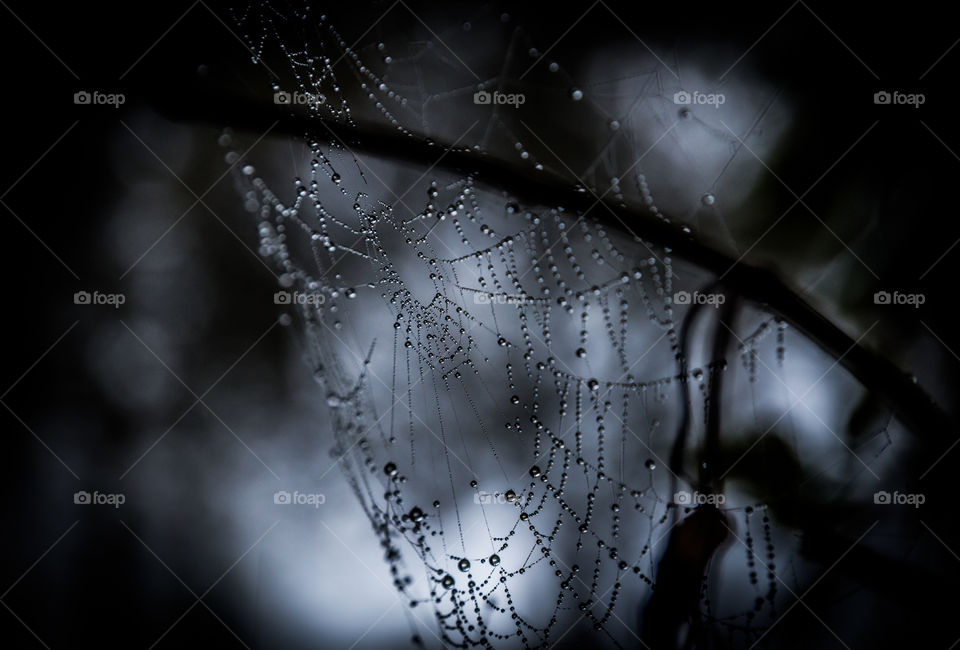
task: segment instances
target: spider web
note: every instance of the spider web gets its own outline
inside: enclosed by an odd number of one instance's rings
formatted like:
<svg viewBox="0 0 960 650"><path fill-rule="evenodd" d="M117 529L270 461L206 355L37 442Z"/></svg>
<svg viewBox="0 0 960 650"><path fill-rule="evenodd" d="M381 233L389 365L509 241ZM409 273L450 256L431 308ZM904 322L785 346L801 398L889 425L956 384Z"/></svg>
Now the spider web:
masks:
<svg viewBox="0 0 960 650"><path fill-rule="evenodd" d="M654 215L687 214L687 231L724 223L716 198L725 192L741 141L669 101L678 86L660 63L645 57L640 72L579 87L560 63L545 57L521 27L508 32L500 74L471 83L468 65L441 43L459 34L496 30L510 20L489 8L434 38L397 45L375 41L357 50L323 16L259 2L235 15L259 63L279 50L290 77L273 79L272 92L297 92L323 100L290 108L318 119L297 159L297 178L272 181L238 153L237 138L228 130L221 138L248 211L257 218L261 253L281 271L281 295L301 318L308 361L328 403L336 458L383 548L394 584L408 602L414 642L463 647L550 647L591 637L594 644L635 647L639 613L655 592L660 552L675 528L695 511L675 495L698 486L693 468L705 462L702 447L690 447L679 468L669 462L678 430L706 431L713 387L721 381L753 396L754 410L733 416L731 426L766 428L766 410L782 412L782 391L757 385L761 371L785 378L786 324L752 304L738 314L741 365L689 343L705 336L684 338L684 318L692 308L674 304L679 295L713 295L708 274L629 229L556 205L527 205L473 173L415 172L355 154L321 122L386 123L401 133L495 156L511 156L539 171L566 167L535 132L520 133L508 107L488 107L479 122L468 109L478 88L545 95L583 106L607 132L579 176L582 190L616 202L639 202ZM740 546L713 559L700 590L696 624L723 634L732 647L759 642L806 571L789 530L777 530L766 508L749 493L728 484L722 511ZM653 156L623 173L622 159L637 160L650 148L649 127L657 125L685 152L684 135L672 131L682 121L696 122L715 157L680 192L668 176L676 154ZM873 465L892 438L884 426L867 442ZM841 485L851 486L870 466L833 468ZM745 123L761 124L771 108L766 101ZM776 550L786 545L787 567L775 565ZM662 187L670 199L656 203L651 187ZM792 416L783 422L798 449ZM535 72L521 82L516 73L533 65ZM682 402L696 415L684 425ZM699 164L680 156L687 169ZM451 74L430 74L437 65Z"/></svg>

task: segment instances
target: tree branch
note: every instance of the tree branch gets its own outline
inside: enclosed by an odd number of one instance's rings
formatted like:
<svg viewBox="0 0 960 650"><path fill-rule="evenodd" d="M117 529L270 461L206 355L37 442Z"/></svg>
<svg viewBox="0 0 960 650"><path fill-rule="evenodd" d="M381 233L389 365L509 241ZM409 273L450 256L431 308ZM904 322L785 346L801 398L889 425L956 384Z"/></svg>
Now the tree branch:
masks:
<svg viewBox="0 0 960 650"><path fill-rule="evenodd" d="M707 243L697 240L676 225L659 219L641 207L625 207L609 202L598 203L592 194L578 190L570 179L546 170L538 172L527 166L518 166L466 148L445 151L444 147L429 140L407 136L382 126L366 126L360 129L310 116L279 112L276 106L252 104L249 97L231 96L228 89L197 85L186 93L145 87L140 95L170 119L209 123L262 132L276 123L271 133L337 139L352 151L426 167L475 174L480 181L505 190L521 200L535 205L558 206L592 215L608 227L624 233L629 229L639 234L642 239L664 247L721 277L726 285L735 287L738 293L777 314L836 359L867 388L879 396L914 434L935 445L950 441L956 428L952 418L910 377L890 361L859 344L805 301L787 282L772 271L733 258Z"/></svg>

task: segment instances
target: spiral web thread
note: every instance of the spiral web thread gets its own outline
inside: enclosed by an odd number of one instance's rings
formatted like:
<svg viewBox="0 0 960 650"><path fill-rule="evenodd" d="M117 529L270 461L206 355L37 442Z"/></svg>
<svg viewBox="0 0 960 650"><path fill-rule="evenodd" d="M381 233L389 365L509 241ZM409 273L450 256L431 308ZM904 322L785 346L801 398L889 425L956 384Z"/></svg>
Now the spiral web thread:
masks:
<svg viewBox="0 0 960 650"><path fill-rule="evenodd" d="M523 205L473 174L437 176L410 189L412 211L370 196L369 171L339 140L307 136L307 173L289 189L274 191L254 167L235 153L232 134L221 137L247 208L258 220L261 254L274 262L303 322L308 360L326 396L334 439L333 452L381 544L396 588L408 602L415 644L431 633L449 647L550 647L588 632L599 642L620 647L635 647L638 613L653 591L658 552L676 523L692 510L675 504L672 490L685 484L665 466L677 421L676 392L687 383L705 412L714 380L737 369L718 358L676 372L683 354L673 300L678 290L678 269L669 249L609 230L598 220L554 206ZM369 92L374 109L403 133L412 134L392 111L409 104L324 21L311 18L317 40L293 51L283 12L260 3L237 15L253 50L261 53L271 40L280 44L303 93L323 94L325 101L307 109L322 118L352 122L353 116L332 65L340 56ZM708 580L701 590L700 620L724 630L732 645L750 645L763 635L762 620L773 620L781 609L782 582L773 560L776 535L761 503L728 503L725 509L744 544L749 587L718 608ZM760 313L756 330L741 342L743 368L754 382L757 361L773 353L760 344L776 331L776 366L784 366L784 325ZM642 172L633 177L648 208L659 215ZM387 68L390 57L371 47Z"/></svg>

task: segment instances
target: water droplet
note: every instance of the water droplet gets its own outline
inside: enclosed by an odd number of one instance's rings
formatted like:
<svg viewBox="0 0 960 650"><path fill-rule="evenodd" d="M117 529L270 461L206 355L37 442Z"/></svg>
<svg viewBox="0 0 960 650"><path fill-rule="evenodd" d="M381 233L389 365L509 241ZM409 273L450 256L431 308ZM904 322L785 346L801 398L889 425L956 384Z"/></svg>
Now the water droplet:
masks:
<svg viewBox="0 0 960 650"><path fill-rule="evenodd" d="M581 347L577 349L575 353L578 358L585 358L587 354L585 349Z"/></svg>
<svg viewBox="0 0 960 650"><path fill-rule="evenodd" d="M418 507L413 507L410 511L408 515L410 519L416 523L420 522L426 517L422 510Z"/></svg>
<svg viewBox="0 0 960 650"><path fill-rule="evenodd" d="M357 293L355 289L353 288L348 288L345 292L346 297L349 299L354 299L357 297Z"/></svg>
<svg viewBox="0 0 960 650"><path fill-rule="evenodd" d="M520 399L518 395L513 395L510 399L512 404L516 404L515 405L520 403Z"/></svg>
<svg viewBox="0 0 960 650"><path fill-rule="evenodd" d="M504 495L507 502L512 503L516 501L517 497L516 493L512 490L508 490Z"/></svg>
<svg viewBox="0 0 960 650"><path fill-rule="evenodd" d="M472 488L476 488L478 484L476 480L471 480L470 483L470 487Z"/></svg>
<svg viewBox="0 0 960 650"><path fill-rule="evenodd" d="M465 572L469 570L471 565L469 560L463 557L458 563L458 567L460 571Z"/></svg>
<svg viewBox="0 0 960 650"><path fill-rule="evenodd" d="M574 88L571 92L571 97L573 101L580 101L583 97L583 92L579 89Z"/></svg>
<svg viewBox="0 0 960 650"><path fill-rule="evenodd" d="M620 124L618 120L613 120L609 122L609 128L614 131L618 130L620 128Z"/></svg>
<svg viewBox="0 0 960 650"><path fill-rule="evenodd" d="M530 468L529 472L530 476L534 478L538 478L541 474L541 469L537 466L535 465Z"/></svg>
<svg viewBox="0 0 960 650"><path fill-rule="evenodd" d="M384 467L384 472L389 476L396 476L398 472L398 469L395 463L389 461Z"/></svg>
<svg viewBox="0 0 960 650"><path fill-rule="evenodd" d="M656 462L652 459L647 459L645 463L645 467L649 470L653 471L656 467Z"/></svg>
<svg viewBox="0 0 960 650"><path fill-rule="evenodd" d="M557 72L559 69L559 65L555 62L551 62L548 67L549 71L552 72Z"/></svg>
<svg viewBox="0 0 960 650"><path fill-rule="evenodd" d="M592 391L596 391L599 390L599 381L596 379L590 379L587 384L588 388Z"/></svg>
<svg viewBox="0 0 960 650"><path fill-rule="evenodd" d="M448 574L441 580L441 584L443 587L448 589L454 585L455 581L453 577Z"/></svg>
<svg viewBox="0 0 960 650"><path fill-rule="evenodd" d="M492 554L489 558L489 563L493 566L498 566L500 563L500 557L496 554Z"/></svg>
<svg viewBox="0 0 960 650"><path fill-rule="evenodd" d="M336 184L338 184L341 182L341 178L339 174L337 173L333 173L330 180Z"/></svg>
<svg viewBox="0 0 960 650"><path fill-rule="evenodd" d="M701 198L701 203L705 206L712 206L715 202L715 196L711 193L705 193Z"/></svg>

